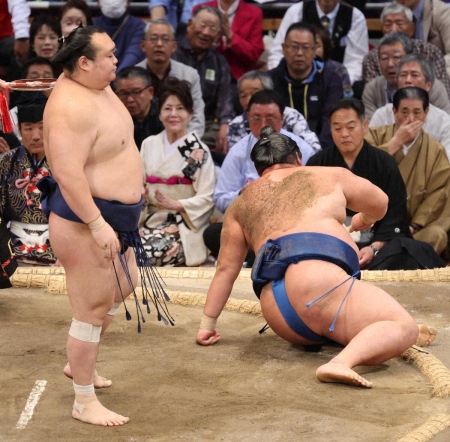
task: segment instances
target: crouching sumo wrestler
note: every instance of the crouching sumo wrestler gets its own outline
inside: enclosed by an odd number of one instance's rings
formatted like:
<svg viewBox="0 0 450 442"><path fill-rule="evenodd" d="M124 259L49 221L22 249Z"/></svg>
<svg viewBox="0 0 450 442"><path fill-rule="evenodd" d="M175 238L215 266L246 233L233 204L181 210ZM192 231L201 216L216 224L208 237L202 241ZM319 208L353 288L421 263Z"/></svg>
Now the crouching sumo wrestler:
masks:
<svg viewBox="0 0 450 442"><path fill-rule="evenodd" d="M291 139L267 127L262 129L261 138L252 150L251 157L261 178L252 183L232 204L225 214L217 269L209 290L197 338L198 343L204 345L215 344L221 337L215 330L216 322L228 299L249 246L258 253L251 273L255 292L259 296L264 317L275 333L287 341L304 345L323 343L331 340L346 346L337 356L317 369L316 375L321 382L337 382L370 388L373 384L352 369L359 365L377 365L400 354L418 341L419 331L416 322L398 302L380 288L359 280L360 275L356 245L343 225L346 215L346 206L357 213L352 220L352 230L365 230L386 214L388 199L386 194L368 181L342 168L314 167L302 168L300 149ZM429 342L433 339L426 325L421 327L421 338Z"/></svg>

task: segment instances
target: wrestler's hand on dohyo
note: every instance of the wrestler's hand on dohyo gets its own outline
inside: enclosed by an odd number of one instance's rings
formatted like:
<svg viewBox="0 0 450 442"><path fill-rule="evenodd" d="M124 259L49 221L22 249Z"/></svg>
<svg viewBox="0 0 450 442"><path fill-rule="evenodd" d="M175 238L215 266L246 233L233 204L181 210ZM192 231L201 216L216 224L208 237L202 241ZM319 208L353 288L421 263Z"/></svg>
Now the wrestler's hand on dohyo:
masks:
<svg viewBox="0 0 450 442"><path fill-rule="evenodd" d="M116 233L109 224L105 223L100 229L96 231L92 231L92 234L96 242L103 251L106 259L113 260L117 254L120 250L120 244Z"/></svg>
<svg viewBox="0 0 450 442"><path fill-rule="evenodd" d="M220 335L215 331L204 330L200 329L197 334L196 342L201 345L211 345L215 343L220 340Z"/></svg>
<svg viewBox="0 0 450 442"><path fill-rule="evenodd" d="M352 217L351 225L349 229L350 233L354 231L362 231L370 228L374 225L369 220L365 219L364 215L360 212L359 212Z"/></svg>

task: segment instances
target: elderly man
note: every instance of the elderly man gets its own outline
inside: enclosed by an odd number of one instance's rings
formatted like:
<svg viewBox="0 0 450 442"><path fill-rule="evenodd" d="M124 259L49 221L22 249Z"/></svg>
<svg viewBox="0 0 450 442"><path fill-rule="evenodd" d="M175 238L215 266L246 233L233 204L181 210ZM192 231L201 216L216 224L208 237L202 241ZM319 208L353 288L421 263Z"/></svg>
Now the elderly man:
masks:
<svg viewBox="0 0 450 442"><path fill-rule="evenodd" d="M195 12L187 27L187 36L181 40L178 48L171 58L197 69L200 77L203 99L205 103L205 114L206 124L205 133L202 140L212 150L222 154L216 157L216 161L223 158L223 154L228 152L227 130L228 124L234 116L231 87L231 79L229 66L224 56L214 49L214 45L221 33L222 19L220 12L210 6L201 5Z"/></svg>
<svg viewBox="0 0 450 442"><path fill-rule="evenodd" d="M340 101L330 110L330 123L335 146L319 152L309 159L307 166L321 166L342 167L348 169L355 174L368 180L386 193L389 199L386 215L374 224L371 230L356 241L360 249L358 253L360 267L370 270L382 270L415 269L441 267L445 265L429 244L413 240L409 227L406 188L396 162L387 152L372 146L363 139L368 130L368 123L364 115L364 106L361 101L354 99L345 99ZM355 213L347 208L347 219L351 219Z"/></svg>
<svg viewBox="0 0 450 442"><path fill-rule="evenodd" d="M137 227L143 201L142 194L143 165L133 137L133 123L129 113L109 86L115 77L117 61L114 55L115 44L103 30L93 25L73 30L54 59L64 68L48 101L44 117L44 143L54 180L42 180L39 184L44 196L42 204L49 217L50 238L52 246L66 271L68 292L73 314L67 345L67 352L75 393L72 415L75 419L96 425L113 426L126 424L130 419L106 409L99 401L93 388L98 379L95 369L101 332L108 326L120 301L134 290L138 275L134 252L138 249L139 259L145 259Z"/></svg>
<svg viewBox="0 0 450 442"><path fill-rule="evenodd" d="M401 32L410 37L413 45L412 52L416 54L420 54L426 57L434 66L436 76L445 86L448 95L450 95L450 80L446 70L445 60L441 50L432 44L413 38L415 28L412 11L408 8L399 3L392 2L387 4L382 10L380 18L382 26L382 31L384 35L394 32ZM378 54L378 49L374 48L364 57L363 64L363 78L366 83L382 74Z"/></svg>
<svg viewBox="0 0 450 442"><path fill-rule="evenodd" d="M189 129L196 132L199 136L203 135L205 128L204 102L202 96L202 92L199 74L195 69L191 67L170 58L177 48L177 43L174 37L174 31L169 22L163 19L153 21L149 22L146 26L141 44L141 48L145 53L147 58L135 66L144 68L149 72L153 89L154 96L158 97L161 86L165 79L169 77L174 77L179 79L188 81L191 86L191 93L194 103L194 111L193 116L189 124Z"/></svg>
<svg viewBox="0 0 450 442"><path fill-rule="evenodd" d="M322 149L333 145L327 113L329 108L336 102L343 97L343 89L342 80L338 73L333 69L328 68L327 62L324 63L315 58L316 40L316 32L311 25L304 23L294 23L288 28L283 46L284 57L276 68L268 72L273 80L275 90L280 94L283 104L297 110L305 116L309 126L319 138Z"/></svg>
<svg viewBox="0 0 450 442"><path fill-rule="evenodd" d="M246 72L257 69L257 62L264 51L263 34L263 12L261 8L255 5L249 4L243 0L213 0L203 4L219 9L222 14L223 23L222 26L221 36L218 42L217 50L225 56L230 67L230 71L233 78L237 80ZM193 9L195 11L198 6Z"/></svg>
<svg viewBox="0 0 450 442"><path fill-rule="evenodd" d="M381 70L383 75L379 76L372 80L365 86L362 98L366 108L366 117L370 120L377 109L392 101L392 97L398 88L397 79L397 66L404 55L412 53L412 42L405 34L398 32L394 32L384 36L380 42L378 50ZM450 113L450 101L444 86L439 80L435 80L433 72L432 87L430 91L430 101L436 106Z"/></svg>
<svg viewBox="0 0 450 442"><path fill-rule="evenodd" d="M292 24L298 22L304 22L323 27L329 35L332 40L334 48L330 57L334 60L344 64L348 71L352 84L362 78L362 61L369 48L367 24L364 16L361 11L338 0L314 0L312 1L301 1L292 6L286 11L269 52L268 61L269 70L276 67L282 58L284 53L282 47L287 31Z"/></svg>
<svg viewBox="0 0 450 442"><path fill-rule="evenodd" d="M6 153L0 161L0 212L5 220L11 223L10 232L12 247L18 261L27 264L49 265L56 263L56 258L50 245L48 219L42 210L40 201L41 193L35 184L43 177L50 175L49 165L45 156L43 140L43 116L45 103L24 105L18 106L18 124L22 137L22 146Z"/></svg>
<svg viewBox="0 0 450 442"><path fill-rule="evenodd" d="M262 312L267 322L276 334L289 342L304 345L318 344L331 340L346 346L336 357L316 370L316 377L323 382L337 382L370 389L374 385L352 369L360 365L376 365L400 354L416 342L418 330L414 320L400 304L380 288L359 280L358 250L349 233L342 225L346 206L357 212L351 223L353 230L366 229L385 215L389 199L378 187L342 168L302 167L301 154L294 141L265 127L260 140L252 150L252 158L261 178L252 183L233 203L225 214L221 248L217 268L209 289L197 337L197 344L208 345L216 343L221 337L216 330L217 320L229 297L248 247L252 248L258 253L252 272L255 292L260 299Z"/></svg>
<svg viewBox="0 0 450 442"><path fill-rule="evenodd" d="M442 253L448 242L447 233L450 228L450 209L448 204L450 188L450 164L443 146L437 141L424 132L422 128L429 110L428 94L424 89L416 87L406 87L397 91L394 95L393 109L395 124L393 125L371 128L366 136L368 142L386 151L394 157L406 186L408 197L407 205L410 222L410 229L415 239L431 244L438 254Z"/></svg>
<svg viewBox="0 0 450 442"><path fill-rule="evenodd" d="M415 86L430 92L434 79L432 67L429 62L422 56L414 54L407 54L401 60L397 69L397 80L399 89L404 87ZM446 150L448 156L450 159L450 115L437 107L430 103L429 106L429 111L423 126L423 130L442 144ZM392 103L389 103L384 106L376 110L371 119L369 126L374 127L395 124L394 115L392 109Z"/></svg>
<svg viewBox="0 0 450 442"><path fill-rule="evenodd" d="M126 68L119 72L114 82L114 87L117 95L124 104L132 116L134 127L134 139L139 151L143 140L152 135L156 135L164 130L164 128L159 118L158 105L153 98L154 94L150 75L146 69L135 66Z"/></svg>
<svg viewBox="0 0 450 442"><path fill-rule="evenodd" d="M256 70L245 73L238 81L239 102L243 110L247 110L250 99L257 92L261 90L273 90L274 86L271 77L265 73ZM282 128L287 131L304 139L317 153L321 148L317 135L310 130L307 122L301 113L294 109L286 106L283 113L283 119ZM231 147L251 132L246 111L244 113L234 118L228 125L228 142Z"/></svg>
<svg viewBox="0 0 450 442"><path fill-rule="evenodd" d="M415 29L414 38L436 45L444 54L447 68L447 72L450 76L450 9L445 3L439 0L398 0L399 3L411 9L414 15Z"/></svg>
<svg viewBox="0 0 450 442"><path fill-rule="evenodd" d="M251 151L256 142L260 130L266 125L272 126L276 131L292 138L298 145L306 162L314 153L313 148L301 138L282 129L284 105L275 91L263 90L256 93L251 97L248 107L248 116L251 132L233 146L224 161L214 194L214 201L218 209L224 214L230 205L250 183L258 178L258 174L250 157ZM218 222L208 227L204 233L204 240L206 245L213 255L217 258L220 246L220 235L222 224Z"/></svg>

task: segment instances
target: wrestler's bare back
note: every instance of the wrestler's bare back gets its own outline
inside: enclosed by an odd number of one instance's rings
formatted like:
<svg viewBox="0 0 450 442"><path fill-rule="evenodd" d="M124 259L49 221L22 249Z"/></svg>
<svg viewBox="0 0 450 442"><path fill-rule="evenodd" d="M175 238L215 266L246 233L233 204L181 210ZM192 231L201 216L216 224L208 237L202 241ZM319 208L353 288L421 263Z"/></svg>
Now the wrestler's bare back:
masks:
<svg viewBox="0 0 450 442"><path fill-rule="evenodd" d="M230 212L240 224L248 244L257 252L262 245L269 239L274 239L287 234L297 232L318 232L334 236L348 243L357 251L357 247L351 238L348 232L342 225L345 220L347 203L340 179L336 179L340 173L338 168L311 167L285 168L272 171L248 186L242 194L230 207Z"/></svg>
<svg viewBox="0 0 450 442"><path fill-rule="evenodd" d="M86 149L84 172L90 188L92 196L108 200L117 200L127 204L136 203L141 199L143 167L133 136L134 128L130 114L114 93L109 86L101 90L90 89L74 81L62 74L58 80L46 106L44 117L44 143L47 157L52 169L56 151L62 148L65 150ZM67 160L70 164L70 151Z"/></svg>

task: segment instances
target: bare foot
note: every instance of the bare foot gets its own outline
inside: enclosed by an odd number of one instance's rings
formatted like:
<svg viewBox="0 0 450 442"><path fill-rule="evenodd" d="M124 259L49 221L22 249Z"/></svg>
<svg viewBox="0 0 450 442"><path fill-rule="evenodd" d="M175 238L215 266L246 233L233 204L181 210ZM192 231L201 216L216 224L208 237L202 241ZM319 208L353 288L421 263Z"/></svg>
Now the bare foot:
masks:
<svg viewBox="0 0 450 442"><path fill-rule="evenodd" d="M317 378L322 382L341 383L362 387L368 388L372 388L373 384L361 376L346 365L338 362L334 362L330 361L330 362L321 366L317 369L316 374Z"/></svg>
<svg viewBox="0 0 450 442"><path fill-rule="evenodd" d="M418 326L419 330L419 334L415 345L422 347L425 347L430 345L434 340L438 331L435 328L421 324L419 325Z"/></svg>
<svg viewBox="0 0 450 442"><path fill-rule="evenodd" d="M78 395L74 403L72 413L73 418L77 419L83 422L95 425L106 426L120 426L129 422L129 418L118 414L104 407L98 400L95 395L87 396Z"/></svg>
<svg viewBox="0 0 450 442"><path fill-rule="evenodd" d="M94 385L95 389L107 388L111 386L112 385L112 381L107 379L104 377L98 375L97 371L95 371L94 376ZM68 362L67 365L64 367L63 372L68 378L73 379L70 366Z"/></svg>

